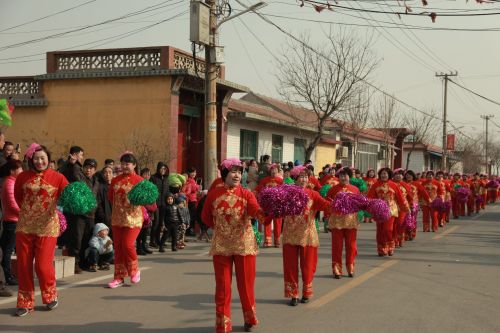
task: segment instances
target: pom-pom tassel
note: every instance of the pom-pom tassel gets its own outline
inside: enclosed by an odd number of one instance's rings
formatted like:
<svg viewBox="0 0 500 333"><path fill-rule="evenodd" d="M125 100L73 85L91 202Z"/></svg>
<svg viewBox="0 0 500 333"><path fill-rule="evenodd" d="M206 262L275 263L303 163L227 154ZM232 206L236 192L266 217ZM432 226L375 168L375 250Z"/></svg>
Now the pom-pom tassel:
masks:
<svg viewBox="0 0 500 333"><path fill-rule="evenodd" d="M137 206L150 205L156 202L159 195L158 189L156 185L151 182L147 180L143 180L134 186L130 191L127 196L131 204Z"/></svg>
<svg viewBox="0 0 500 333"><path fill-rule="evenodd" d="M95 198L93 194L87 185L81 181L77 181L70 184L66 186L61 195L59 199L59 206L63 208L63 211L75 215L82 215L88 213L97 207L97 203Z"/></svg>
<svg viewBox="0 0 500 333"><path fill-rule="evenodd" d="M389 220L391 216L390 209L388 205L384 200L380 199L373 199L368 202L367 212L371 214L372 218L377 222L382 223L380 222L385 222Z"/></svg>
<svg viewBox="0 0 500 333"><path fill-rule="evenodd" d="M56 210L59 220L59 224L60 228L59 235L60 236L64 233L67 228L67 222L65 217L63 213L58 209Z"/></svg>

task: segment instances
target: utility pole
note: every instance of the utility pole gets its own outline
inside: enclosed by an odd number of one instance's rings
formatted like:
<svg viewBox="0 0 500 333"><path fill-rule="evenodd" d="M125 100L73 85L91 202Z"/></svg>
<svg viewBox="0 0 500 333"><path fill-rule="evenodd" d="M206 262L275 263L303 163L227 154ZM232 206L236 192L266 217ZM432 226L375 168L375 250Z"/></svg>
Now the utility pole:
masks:
<svg viewBox="0 0 500 333"><path fill-rule="evenodd" d="M443 152L442 159L442 165L441 167L443 171L447 171L447 89L449 77L453 77L458 75L458 72L452 72L448 73L436 73L435 77L443 77L444 85L444 92L443 115L443 129L442 148Z"/></svg>
<svg viewBox="0 0 500 333"><path fill-rule="evenodd" d="M488 123L490 119L494 117L494 115L481 115L480 117L485 120L485 154L484 156L485 160L486 172L489 177L490 175L490 170L488 160Z"/></svg>
<svg viewBox="0 0 500 333"><path fill-rule="evenodd" d="M205 141L205 154L204 158L205 180L206 188L209 188L217 176L217 122L216 95L217 73L217 65L212 57L215 53L217 28L216 5L216 0L206 0L206 4L210 7L209 30L209 45L205 45L205 64L206 68L205 75L205 133L204 137Z"/></svg>

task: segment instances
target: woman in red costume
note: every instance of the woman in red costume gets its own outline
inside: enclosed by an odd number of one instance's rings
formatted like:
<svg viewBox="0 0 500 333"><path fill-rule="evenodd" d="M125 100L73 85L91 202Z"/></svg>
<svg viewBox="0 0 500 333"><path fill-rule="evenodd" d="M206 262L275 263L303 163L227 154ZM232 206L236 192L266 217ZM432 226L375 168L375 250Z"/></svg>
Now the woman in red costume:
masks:
<svg viewBox="0 0 500 333"><path fill-rule="evenodd" d="M459 173L454 173L453 178L450 183L450 191L452 207L453 218L458 220L459 216L465 216L465 203L463 203L459 202L457 195L457 190L460 188L465 186L464 182L461 179L461 177Z"/></svg>
<svg viewBox="0 0 500 333"><path fill-rule="evenodd" d="M273 242L272 234L274 233L274 246L279 249L280 245L280 240L282 228L282 218L274 218L273 221L273 229L271 228L271 224L266 224L264 228L265 232L265 237L263 247L271 247ZM272 164L270 167L270 175L262 179L261 180L255 190L257 195L263 188L270 187L275 187L283 184L283 178L279 177L280 168L278 164Z"/></svg>
<svg viewBox="0 0 500 333"><path fill-rule="evenodd" d="M438 181L434 179L434 172L429 170L426 174L426 180L422 182L422 185L428 194L430 199L430 203L424 203L423 208L423 232L430 232L430 224L432 220L432 231L434 232L438 231L439 226L438 217L438 211L431 207L431 203L439 196L444 200L445 193L444 188L440 185Z"/></svg>
<svg viewBox="0 0 500 333"><path fill-rule="evenodd" d="M444 193L444 203L448 202L450 206L451 204L451 191L450 184L446 178L445 180L445 175L443 171L440 171L436 172L436 179L438 182L441 188ZM445 211L443 212L439 212L438 215L438 223L440 227L443 227L448 221L449 223L449 211Z"/></svg>
<svg viewBox="0 0 500 333"><path fill-rule="evenodd" d="M392 177L392 170L386 167L379 170L378 174L379 178L377 182L373 184L368 193L368 198L375 199L382 199L389 205L391 217L385 221L377 221L377 250L379 256L393 255L395 244L393 238L393 233L394 221L399 215L399 211L409 211L408 204L400 189L395 183L390 180Z"/></svg>
<svg viewBox="0 0 500 333"><path fill-rule="evenodd" d="M258 251L258 247L250 218L255 217L264 222L264 215L258 204L254 195L240 185L243 168L239 159L231 158L223 161L221 165L221 174L225 186L217 187L208 192L202 213L202 220L206 225L214 230L210 253L213 257L213 263L215 274L216 288L215 292L216 314L216 333L232 332L231 313L231 292L232 270L234 264L238 290L243 311L245 331L250 332L253 326L258 324L256 313L254 286L256 271L256 255Z"/></svg>
<svg viewBox="0 0 500 333"><path fill-rule="evenodd" d="M372 185L376 183L377 180L375 171L373 169L369 169L367 172L366 177L363 178L367 185L367 191L369 191ZM365 214L363 221L365 223L373 223L373 219Z"/></svg>
<svg viewBox="0 0 500 333"><path fill-rule="evenodd" d="M393 232L393 238L396 248L402 247L404 242L406 229L404 224L405 216L411 212L400 210L398 216L395 221ZM403 195L403 197L407 200L409 208L413 207L413 201L412 190L409 184L403 181L405 171L401 168L397 168L399 169L394 170L393 180L397 185L401 191Z"/></svg>
<svg viewBox="0 0 500 333"><path fill-rule="evenodd" d="M138 265L138 260L136 250L135 241L141 230L144 219L143 215L142 206L136 206L131 204L127 196L134 186L144 179L136 174L137 161L134 155L129 152L125 152L120 158L122 174L114 178L109 186L108 196L113 208L112 213L111 220L114 244L115 257L114 262L114 278L108 285L109 288L116 288L124 285L124 278L130 276L132 284L140 283L140 271Z"/></svg>
<svg viewBox="0 0 500 333"><path fill-rule="evenodd" d="M307 303L313 294L312 284L317 263L317 251L319 244L319 240L315 222L315 216L318 211L330 211L330 203L321 197L319 193L308 188L309 173L305 166L295 166L291 172L291 177L295 180L295 184L303 188L308 197L308 203L305 210L302 215L296 216L285 216L283 220L283 257L284 275L285 297L291 298L290 305L295 307L298 303L299 288L298 281L298 276L299 260L302 275L303 289L301 303Z"/></svg>
<svg viewBox="0 0 500 333"><path fill-rule="evenodd" d="M406 183L410 185L411 191L412 200L413 204L419 203L422 207L425 203L429 204L431 201L429 196L414 172L412 170L408 170L405 174L405 179ZM405 239L410 240L410 241L416 238L417 228L416 224L414 228L410 230L406 230L406 234ZM415 214L415 221L418 221L418 210Z"/></svg>
<svg viewBox="0 0 500 333"><path fill-rule="evenodd" d="M332 267L334 278L340 279L342 272L342 253L344 242L346 250L346 265L348 276L354 277L355 260L357 253L357 246L356 242L358 223L358 213L346 214L345 215L332 211L329 220L329 226L332 236ZM352 171L348 168L344 168L339 171L340 183L329 190L327 196L330 200L334 200L336 195L340 192L345 192L359 194L359 189L355 186L349 184L349 180L352 175Z"/></svg>
<svg viewBox="0 0 500 333"><path fill-rule="evenodd" d="M59 219L56 209L58 199L68 182L63 175L48 168L51 157L49 151L43 146L34 143L27 149L26 156L30 170L20 173L16 180L14 190L15 199L20 209L16 230L16 242L18 287L17 316L25 316L34 310L34 293L33 262L40 286L43 302L50 311L58 306L56 286L55 270L53 265L54 251L60 231Z"/></svg>

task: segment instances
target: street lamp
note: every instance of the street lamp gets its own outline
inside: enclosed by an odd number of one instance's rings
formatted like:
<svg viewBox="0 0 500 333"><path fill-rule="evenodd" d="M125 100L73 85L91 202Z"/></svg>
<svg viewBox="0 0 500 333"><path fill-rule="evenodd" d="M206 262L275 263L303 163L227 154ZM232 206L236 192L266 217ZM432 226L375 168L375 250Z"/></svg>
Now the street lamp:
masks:
<svg viewBox="0 0 500 333"><path fill-rule="evenodd" d="M267 5L268 4L262 1L248 7L236 0L237 2L245 8L243 11L223 19L218 24L217 19L215 14L216 4L215 0L207 0L206 3L210 8L210 14L209 23L210 31L209 44L205 49L205 63L206 67L205 80L205 157L204 161L205 167L205 181L206 187L210 186L217 176L217 113L216 106L217 96L216 92L217 74L217 65L215 57L216 47L216 37L218 28L225 22L249 12L255 11Z"/></svg>

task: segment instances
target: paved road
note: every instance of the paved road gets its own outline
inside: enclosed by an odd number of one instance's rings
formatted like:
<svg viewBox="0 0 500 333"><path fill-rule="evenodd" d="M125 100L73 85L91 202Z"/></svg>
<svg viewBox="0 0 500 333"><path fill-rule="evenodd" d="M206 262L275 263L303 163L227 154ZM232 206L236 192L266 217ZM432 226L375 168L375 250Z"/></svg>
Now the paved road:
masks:
<svg viewBox="0 0 500 333"><path fill-rule="evenodd" d="M500 204L488 208L486 212L471 218L456 220L438 233L419 233L415 241L409 242L391 258L380 258L375 255L375 224L362 224L358 236L359 251L356 278L334 280L331 274L329 234L322 234L318 268L314 284L315 296L311 303L293 308L287 306L283 294L281 253L279 249L263 249L257 260L256 298L258 315L261 323L254 332L454 332L500 332ZM86 273L59 282L60 306L54 312L45 312L41 306L30 316L23 318L13 317L15 299L0 299L0 332L87 332L154 333L213 332L214 318L213 290L214 282L211 259L207 254L207 243L189 243L189 247L177 253L170 252L141 257L142 280L139 285L112 290L102 287L111 278L111 272ZM243 331L241 311L234 284L233 305L234 332Z"/></svg>

